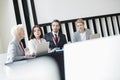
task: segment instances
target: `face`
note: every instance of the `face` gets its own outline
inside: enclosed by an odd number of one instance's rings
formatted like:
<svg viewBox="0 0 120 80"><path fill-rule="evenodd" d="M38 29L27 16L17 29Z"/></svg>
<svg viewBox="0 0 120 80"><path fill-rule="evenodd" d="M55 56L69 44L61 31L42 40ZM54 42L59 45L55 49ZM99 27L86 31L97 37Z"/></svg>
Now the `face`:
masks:
<svg viewBox="0 0 120 80"><path fill-rule="evenodd" d="M84 24L82 23L77 23L76 25L78 30L81 32L84 32Z"/></svg>
<svg viewBox="0 0 120 80"><path fill-rule="evenodd" d="M24 37L24 29L22 28L18 30L18 35L20 39L23 39Z"/></svg>
<svg viewBox="0 0 120 80"><path fill-rule="evenodd" d="M40 38L41 34L41 32L39 28L37 27L35 27L34 30L34 34L35 38Z"/></svg>
<svg viewBox="0 0 120 80"><path fill-rule="evenodd" d="M53 32L57 33L58 31L59 33L60 26L58 22L53 22L52 24L52 28Z"/></svg>

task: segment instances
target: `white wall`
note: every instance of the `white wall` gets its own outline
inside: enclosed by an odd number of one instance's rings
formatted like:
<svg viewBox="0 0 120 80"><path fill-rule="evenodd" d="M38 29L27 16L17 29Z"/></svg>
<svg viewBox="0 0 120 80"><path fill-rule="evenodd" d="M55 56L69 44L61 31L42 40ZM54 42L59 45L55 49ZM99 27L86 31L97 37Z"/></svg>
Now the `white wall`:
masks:
<svg viewBox="0 0 120 80"><path fill-rule="evenodd" d="M9 42L12 38L11 33L10 35L10 30L12 26L16 24L16 22L15 18L13 5L12 0L0 0L0 33L1 31L0 36L0 44L1 42L0 47L0 53L6 53L8 44Z"/></svg>
<svg viewBox="0 0 120 80"><path fill-rule="evenodd" d="M1 41L2 39L0 37L0 52L1 54L3 50ZM1 32L0 34L1 36Z"/></svg>
<svg viewBox="0 0 120 80"><path fill-rule="evenodd" d="M0 37L1 35L0 40L0 53L4 52L3 51L2 44L1 40L2 42L1 30L2 25L1 27L2 22L2 18L1 20L2 15L1 13L0 18ZM0 1L0 12L2 9L2 1Z"/></svg>
<svg viewBox="0 0 120 80"><path fill-rule="evenodd" d="M120 8L119 6L120 0L34 0L35 2L36 11L37 11L38 22L41 23L51 22L52 20L57 18L57 19L61 20L65 20L72 19L80 17L85 17L98 15L109 14L116 13L120 13Z"/></svg>

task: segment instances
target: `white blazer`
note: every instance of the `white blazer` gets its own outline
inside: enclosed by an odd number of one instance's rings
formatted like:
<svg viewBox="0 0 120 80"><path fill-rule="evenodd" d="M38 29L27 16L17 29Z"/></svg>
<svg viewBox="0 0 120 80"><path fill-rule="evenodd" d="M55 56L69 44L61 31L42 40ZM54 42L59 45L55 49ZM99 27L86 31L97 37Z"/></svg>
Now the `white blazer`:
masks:
<svg viewBox="0 0 120 80"><path fill-rule="evenodd" d="M42 38L40 39L40 43L34 38L35 39L31 39L28 43L28 47L30 52L30 54L36 53L37 49L37 45L41 44L42 42L46 42L46 40Z"/></svg>
<svg viewBox="0 0 120 80"><path fill-rule="evenodd" d="M7 61L5 62L13 62L14 60L18 60L23 58L24 54L24 52L20 46L18 40L14 38L9 44L8 46L7 55Z"/></svg>

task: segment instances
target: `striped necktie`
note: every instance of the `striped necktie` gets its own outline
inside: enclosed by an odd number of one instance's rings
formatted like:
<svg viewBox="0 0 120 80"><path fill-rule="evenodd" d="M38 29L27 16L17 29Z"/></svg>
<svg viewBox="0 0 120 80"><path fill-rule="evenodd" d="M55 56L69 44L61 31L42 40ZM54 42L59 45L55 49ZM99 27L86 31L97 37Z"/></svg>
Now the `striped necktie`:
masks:
<svg viewBox="0 0 120 80"><path fill-rule="evenodd" d="M55 42L57 46L58 44L58 38L56 33L55 35Z"/></svg>

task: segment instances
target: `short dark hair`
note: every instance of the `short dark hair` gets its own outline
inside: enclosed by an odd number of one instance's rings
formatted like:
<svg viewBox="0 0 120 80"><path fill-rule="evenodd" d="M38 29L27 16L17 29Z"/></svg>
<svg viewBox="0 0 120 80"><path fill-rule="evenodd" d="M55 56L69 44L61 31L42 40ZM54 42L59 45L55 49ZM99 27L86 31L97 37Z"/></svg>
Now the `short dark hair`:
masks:
<svg viewBox="0 0 120 80"><path fill-rule="evenodd" d="M57 22L61 28L61 24L59 20L56 19L52 21L51 25L52 27L52 23Z"/></svg>
<svg viewBox="0 0 120 80"><path fill-rule="evenodd" d="M34 26L33 27L31 32L30 39L31 39L35 38L34 33L34 28L36 28L36 27L40 29L41 34L40 38L43 38L43 33L41 28L40 25L36 25Z"/></svg>

